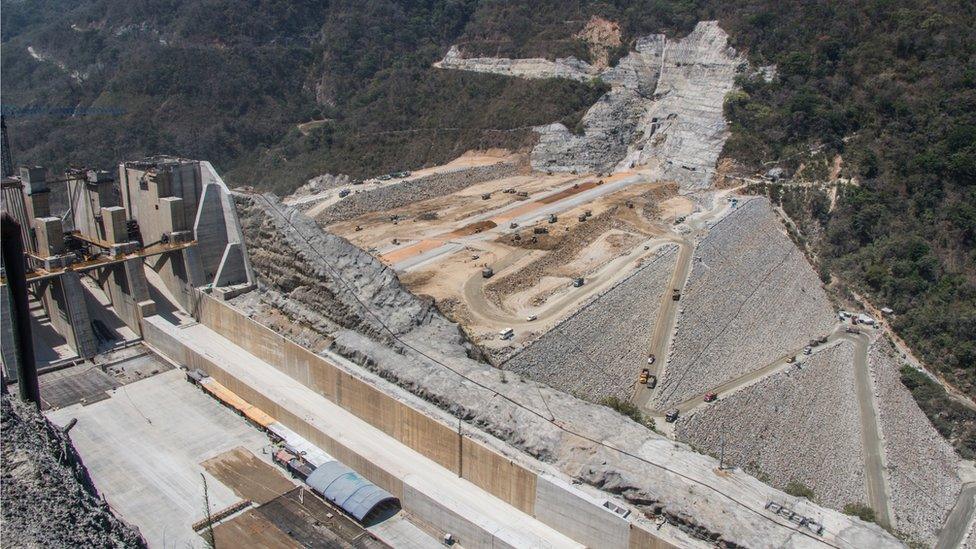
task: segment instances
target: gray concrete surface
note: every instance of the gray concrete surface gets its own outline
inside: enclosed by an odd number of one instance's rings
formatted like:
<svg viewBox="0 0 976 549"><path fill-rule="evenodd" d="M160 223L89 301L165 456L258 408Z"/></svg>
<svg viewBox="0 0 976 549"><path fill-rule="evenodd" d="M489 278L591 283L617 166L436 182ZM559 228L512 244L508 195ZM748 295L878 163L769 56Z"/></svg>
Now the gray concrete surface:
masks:
<svg viewBox="0 0 976 549"><path fill-rule="evenodd" d="M191 530L191 524L206 517L201 472L207 479L211 511L219 511L241 499L203 469L201 463L207 459L238 446L246 447L257 456L269 460L261 451L269 443L265 435L187 382L181 370L172 370L116 389L108 399L87 406L75 405L46 414L51 421L62 427L75 417L79 421L70 432L70 438L87 466L95 485L115 511L125 520L138 528L152 547L204 547L204 539Z"/></svg>

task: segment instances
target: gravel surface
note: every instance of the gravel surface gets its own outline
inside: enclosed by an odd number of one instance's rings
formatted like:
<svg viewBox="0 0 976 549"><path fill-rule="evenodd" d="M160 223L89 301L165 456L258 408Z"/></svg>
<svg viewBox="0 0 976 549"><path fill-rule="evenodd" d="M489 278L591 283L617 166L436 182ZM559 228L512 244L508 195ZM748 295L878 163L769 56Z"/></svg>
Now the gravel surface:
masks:
<svg viewBox="0 0 976 549"><path fill-rule="evenodd" d="M316 220L323 226L349 220L368 213L386 211L429 199L447 195L476 184L517 174L519 169L517 165L505 162L501 162L491 165L460 169L454 171L437 173L371 190L353 194L332 205L316 216Z"/></svg>
<svg viewBox="0 0 976 549"><path fill-rule="evenodd" d="M4 547L145 547L138 531L114 516L108 506L99 497L79 457L67 439L37 411L16 399L2 395L2 496L0 531Z"/></svg>
<svg viewBox="0 0 976 549"><path fill-rule="evenodd" d="M938 532L956 501L961 485L958 470L959 459L949 443L937 432L917 405L907 388L901 383L899 370L904 364L888 341L880 337L869 349L868 360L874 381L884 443L891 505L897 529L926 544L934 544Z"/></svg>
<svg viewBox="0 0 976 549"><path fill-rule="evenodd" d="M656 396L658 407L663 409L759 368L803 347L811 340L827 334L834 325L834 313L819 279L803 255L784 232L765 198L747 200L713 227L695 250L688 282L683 290L680 306L685 311L678 316L672 359L666 364L660 390Z"/></svg>
<svg viewBox="0 0 976 549"><path fill-rule="evenodd" d="M503 368L527 376L556 388L595 402L611 396L626 399L630 397L638 374L645 360L660 302L674 268L677 246L668 246L658 254L652 257L638 270L592 301L504 363Z"/></svg>
<svg viewBox="0 0 976 549"><path fill-rule="evenodd" d="M723 432L725 436L725 456L729 463L749 470L761 477L766 474L772 486L783 488L791 481L801 482L814 491L816 502L838 509L849 503L867 500L858 406L854 385L853 344L845 341L811 356L792 367L698 410L677 421L678 438L713 455L719 455Z"/></svg>

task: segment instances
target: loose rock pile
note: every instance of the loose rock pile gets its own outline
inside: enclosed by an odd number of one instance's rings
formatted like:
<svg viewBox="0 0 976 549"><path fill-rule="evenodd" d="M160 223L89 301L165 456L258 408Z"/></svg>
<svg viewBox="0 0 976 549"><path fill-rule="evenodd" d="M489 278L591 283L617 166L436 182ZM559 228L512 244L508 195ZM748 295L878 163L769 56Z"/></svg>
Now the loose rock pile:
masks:
<svg viewBox="0 0 976 549"><path fill-rule="evenodd" d="M290 196L291 199L297 199L318 194L327 190L347 185L351 182L347 175L340 175L324 174L310 179L303 185L297 188Z"/></svg>
<svg viewBox="0 0 976 549"><path fill-rule="evenodd" d="M819 279L803 255L783 232L765 197L746 201L712 228L695 250L691 273L679 305L685 312L678 315L673 357L666 365L657 400L659 407L663 409L766 365L790 352L800 350L811 340L827 334L834 324L833 312Z"/></svg>
<svg viewBox="0 0 976 549"><path fill-rule="evenodd" d="M598 402L607 397L629 398L641 366L646 360L646 354L660 302L674 268L677 246L668 246L631 275L591 302L504 363L503 368L524 375L585 399Z"/></svg>
<svg viewBox="0 0 976 549"><path fill-rule="evenodd" d="M3 394L2 400L2 469L3 504L0 508L0 533L5 547L145 547L138 531L115 518L107 504L100 500L84 467L69 440L33 408Z"/></svg>
<svg viewBox="0 0 976 549"><path fill-rule="evenodd" d="M867 501L859 409L854 386L853 345L846 341L815 354L787 370L771 376L754 385L719 400L679 420L677 427L677 437L713 455L719 455L724 435L725 458L730 464L744 468L761 477L766 475L772 485L783 488L791 481L800 482L814 491L816 502L838 509L849 503Z"/></svg>
<svg viewBox="0 0 976 549"><path fill-rule="evenodd" d="M324 226L352 219L361 215L398 208L413 203L450 194L475 184L515 175L518 171L518 165L506 162L500 162L492 165L468 168L447 172L441 172L351 195L329 207L316 216L316 220Z"/></svg>
<svg viewBox="0 0 976 549"><path fill-rule="evenodd" d="M891 505L897 529L926 544L934 544L939 530L955 502L962 485L957 471L959 459L950 445L931 425L905 386L901 383L899 369L904 365L889 342L882 337L869 348L868 361L873 376L884 444Z"/></svg>

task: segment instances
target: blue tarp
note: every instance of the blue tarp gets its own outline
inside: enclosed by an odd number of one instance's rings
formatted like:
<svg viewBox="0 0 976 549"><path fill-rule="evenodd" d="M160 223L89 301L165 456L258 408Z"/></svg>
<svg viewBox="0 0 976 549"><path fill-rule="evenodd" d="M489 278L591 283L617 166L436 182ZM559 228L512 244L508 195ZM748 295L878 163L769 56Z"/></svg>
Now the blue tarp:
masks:
<svg viewBox="0 0 976 549"><path fill-rule="evenodd" d="M305 481L314 491L340 507L361 522L375 507L387 502L397 502L396 498L388 492L376 486L346 466L336 461L331 461L316 468Z"/></svg>

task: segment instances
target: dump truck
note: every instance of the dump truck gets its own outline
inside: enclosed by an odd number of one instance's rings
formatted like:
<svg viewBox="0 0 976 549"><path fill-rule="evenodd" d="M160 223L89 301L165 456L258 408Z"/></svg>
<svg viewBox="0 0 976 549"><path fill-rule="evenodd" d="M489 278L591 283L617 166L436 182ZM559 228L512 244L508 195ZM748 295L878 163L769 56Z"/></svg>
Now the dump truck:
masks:
<svg viewBox="0 0 976 549"><path fill-rule="evenodd" d="M641 372L639 378L639 383L643 385L646 385L649 379L650 373L648 369L644 368Z"/></svg>
<svg viewBox="0 0 976 549"><path fill-rule="evenodd" d="M482 270L482 274L483 278L487 279L492 277L494 273L492 268L490 267L484 267Z"/></svg>
<svg viewBox="0 0 976 549"><path fill-rule="evenodd" d="M646 384L647 387L651 389L655 388L657 383L657 377L654 375L649 375Z"/></svg>
<svg viewBox="0 0 976 549"><path fill-rule="evenodd" d="M580 287L584 285L584 278L582 277L577 277L574 279L573 286L576 287Z"/></svg>
<svg viewBox="0 0 976 549"><path fill-rule="evenodd" d="M679 416L679 410L675 409L667 413L665 417L665 421L669 423L675 423Z"/></svg>
<svg viewBox="0 0 976 549"><path fill-rule="evenodd" d="M673 289L672 298L673 301L679 301L681 296L681 293L679 289Z"/></svg>
<svg viewBox="0 0 976 549"><path fill-rule="evenodd" d="M508 340L513 338L514 336L514 329L510 328L507 328L499 332L499 335L502 340Z"/></svg>

